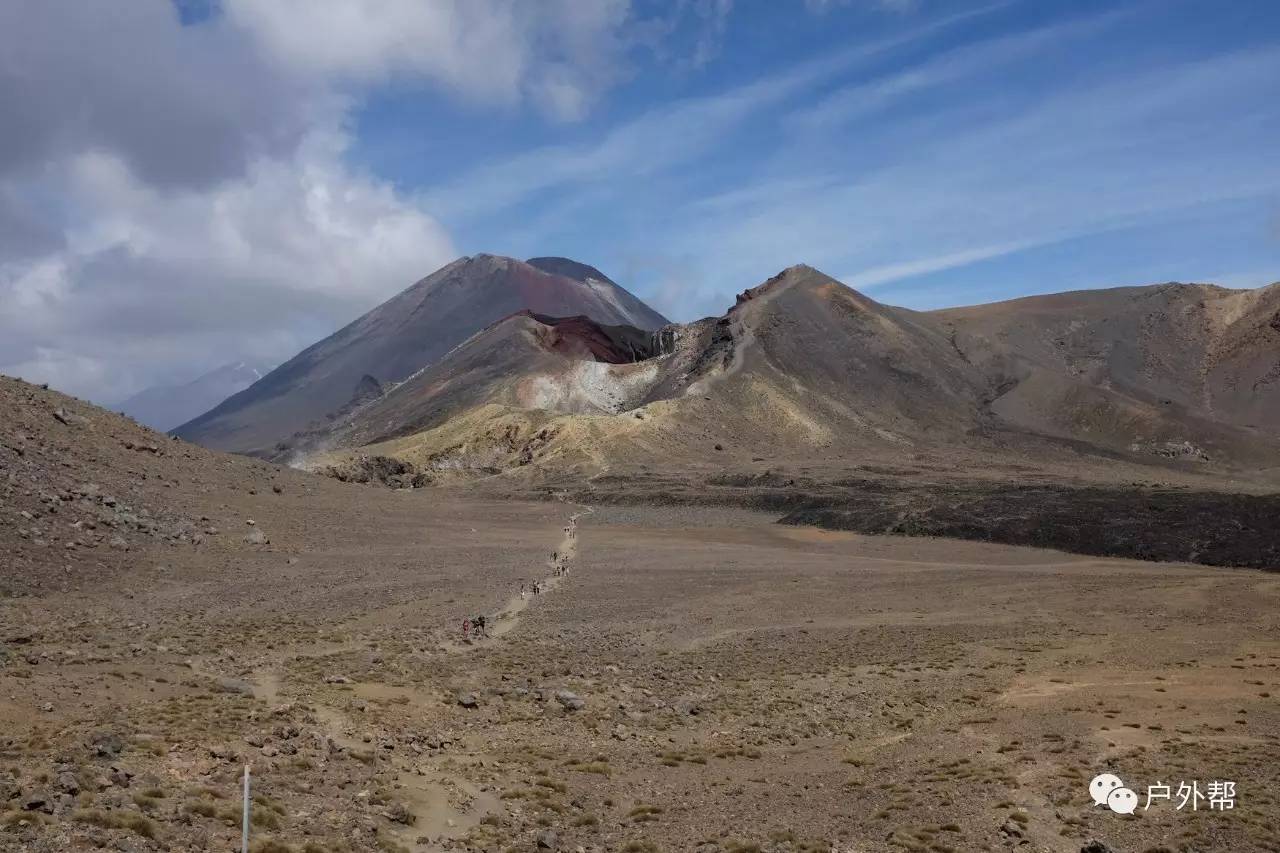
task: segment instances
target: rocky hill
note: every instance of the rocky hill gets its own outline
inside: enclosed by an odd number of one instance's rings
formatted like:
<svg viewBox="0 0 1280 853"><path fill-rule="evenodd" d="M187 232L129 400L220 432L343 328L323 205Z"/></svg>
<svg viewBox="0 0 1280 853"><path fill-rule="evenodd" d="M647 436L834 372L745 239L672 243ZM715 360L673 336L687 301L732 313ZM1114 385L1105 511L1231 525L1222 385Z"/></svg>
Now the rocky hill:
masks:
<svg viewBox="0 0 1280 853"><path fill-rule="evenodd" d="M0 526L0 554L4 554L4 570L0 575L0 594L9 595L97 583L135 561L137 551L161 544L173 549L238 549L268 538L260 526L245 524L246 515L228 512L229 503L253 495L278 497L287 489L297 495L312 478L252 459L219 454L176 440L90 404L20 380L0 376L0 498L5 520Z"/></svg>

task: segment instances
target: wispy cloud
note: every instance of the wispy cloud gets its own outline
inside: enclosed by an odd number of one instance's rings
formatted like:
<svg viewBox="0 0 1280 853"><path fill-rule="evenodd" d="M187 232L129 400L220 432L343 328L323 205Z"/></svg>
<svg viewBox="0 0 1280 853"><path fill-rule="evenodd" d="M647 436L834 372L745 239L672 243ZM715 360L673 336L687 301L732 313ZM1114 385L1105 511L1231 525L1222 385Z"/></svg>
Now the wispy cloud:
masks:
<svg viewBox="0 0 1280 853"><path fill-rule="evenodd" d="M1232 200L1273 198L1280 189L1280 167L1270 142L1280 131L1280 115L1275 110L1243 111L1236 106L1239 92L1269 90L1280 100L1280 50L1269 47L1232 52L1201 60L1162 65L1040 95L1033 108L975 118L964 106L917 121L858 124L840 139L859 138L860 143L842 148L815 146L777 153L769 166L769 182L734 188L675 212L657 237L667 251L686 257L712 256L700 270L686 270L690 314L783 266L800 261L843 272L851 285L876 288L1078 238L1188 218Z"/></svg>
<svg viewBox="0 0 1280 853"><path fill-rule="evenodd" d="M909 68L841 89L809 106L791 113L789 120L797 130L808 132L829 131L842 124L865 117L907 96L950 84L1031 58L1047 47L1060 48L1070 40L1089 37L1130 15L1132 11L1120 10L983 41L953 49Z"/></svg>
<svg viewBox="0 0 1280 853"><path fill-rule="evenodd" d="M801 63L781 73L710 96L682 100L646 112L611 129L595 142L543 147L465 173L425 194L424 204L451 220L490 214L519 203L540 192L566 186L580 186L600 179L615 183L661 172L698 159L723 142L750 117L782 104L820 82L911 43L930 37L963 21L1005 6L997 3L936 20L900 34Z"/></svg>
<svg viewBox="0 0 1280 853"><path fill-rule="evenodd" d="M1029 241L1025 241L972 248L939 256L920 258L880 266L837 277L851 288L869 290L910 277L962 267L981 261L1010 254L1037 245Z"/></svg>

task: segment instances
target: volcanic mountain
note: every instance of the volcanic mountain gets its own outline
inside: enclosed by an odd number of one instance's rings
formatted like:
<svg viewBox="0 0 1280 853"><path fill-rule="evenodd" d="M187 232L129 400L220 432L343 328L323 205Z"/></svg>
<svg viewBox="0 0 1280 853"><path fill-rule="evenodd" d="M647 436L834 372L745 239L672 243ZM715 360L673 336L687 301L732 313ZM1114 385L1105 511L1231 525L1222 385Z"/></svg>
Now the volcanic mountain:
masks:
<svg viewBox="0 0 1280 853"><path fill-rule="evenodd" d="M921 313L880 304L810 267L796 266L741 294L726 315L649 332L525 312L503 318L380 398L351 411L320 433L296 437L291 452L339 447L368 449L428 467L538 470L715 469L767 458L801 469L820 459L939 459L969 469L1093 466L1102 478L1142 465L1213 465L1232 472L1276 466L1280 445L1263 425L1280 404L1280 287L1237 292L1205 285L1172 285L1055 295L962 309Z"/></svg>
<svg viewBox="0 0 1280 853"><path fill-rule="evenodd" d="M742 295L725 316L667 327L647 337L639 329L608 328L576 317L569 321L525 313L509 317L480 332L439 362L353 414L323 439L303 438L301 449L331 445L354 447L440 429L454 441L471 430L512 439L533 434L547 424L571 453L602 459L616 455L669 463L686 458L694 447L729 446L740 452L817 454L868 443L900 446L917 439L955 442L979 419L986 378L957 354L946 331L917 313L878 304L808 266L795 266ZM457 453L428 439L421 447ZM509 450L517 457L529 455L513 441Z"/></svg>
<svg viewBox="0 0 1280 853"><path fill-rule="evenodd" d="M267 452L279 441L345 408L355 395L367 398L370 387L393 384L430 365L479 330L522 308L555 316L583 315L601 323L630 325L654 330L668 321L593 267L563 258L533 258L524 262L505 257L478 255L459 259L422 280L325 339L304 350L253 385L174 431L178 436L212 448L248 452Z"/></svg>

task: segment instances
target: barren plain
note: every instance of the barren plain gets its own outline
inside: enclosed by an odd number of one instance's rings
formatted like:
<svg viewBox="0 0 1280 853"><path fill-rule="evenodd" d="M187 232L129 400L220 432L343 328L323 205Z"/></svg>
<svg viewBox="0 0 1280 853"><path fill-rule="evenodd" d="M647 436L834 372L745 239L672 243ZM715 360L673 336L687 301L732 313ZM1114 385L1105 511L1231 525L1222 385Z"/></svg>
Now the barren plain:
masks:
<svg viewBox="0 0 1280 853"><path fill-rule="evenodd" d="M1262 572L1096 558L990 544L869 536L774 524L775 515L728 509L587 507L562 501L492 502L449 490L392 491L281 472L272 487L240 493L211 524L228 531L195 548L145 543L100 577L2 601L0 795L8 800L0 849L231 850L239 843L239 782L244 763L253 767L255 851L479 850L1188 851L1280 850L1279 580ZM1124 817L1090 803L1087 782L1106 770L1132 784L1235 781L1233 810L1177 809L1175 800ZM491 637L463 643L461 619L488 613ZM546 592L521 599L519 587L548 577ZM270 542L241 542L249 517Z"/></svg>

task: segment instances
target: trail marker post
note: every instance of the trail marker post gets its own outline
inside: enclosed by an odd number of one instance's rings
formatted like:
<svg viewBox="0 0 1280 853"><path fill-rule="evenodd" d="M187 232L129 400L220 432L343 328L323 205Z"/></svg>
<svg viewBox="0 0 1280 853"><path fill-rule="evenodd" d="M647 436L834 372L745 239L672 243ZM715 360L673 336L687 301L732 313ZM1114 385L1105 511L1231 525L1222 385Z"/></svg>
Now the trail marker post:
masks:
<svg viewBox="0 0 1280 853"><path fill-rule="evenodd" d="M246 764L244 767L243 786L243 807L242 830L242 849L241 853L249 853L250 809L250 767Z"/></svg>

